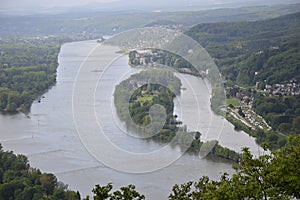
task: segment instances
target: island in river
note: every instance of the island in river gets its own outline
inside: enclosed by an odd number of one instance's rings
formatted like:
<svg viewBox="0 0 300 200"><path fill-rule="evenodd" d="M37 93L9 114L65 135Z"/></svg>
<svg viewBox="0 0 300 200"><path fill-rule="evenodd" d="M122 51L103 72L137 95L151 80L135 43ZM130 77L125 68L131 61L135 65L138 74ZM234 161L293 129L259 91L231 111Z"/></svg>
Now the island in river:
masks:
<svg viewBox="0 0 300 200"><path fill-rule="evenodd" d="M180 79L171 72L161 68L162 69L152 69L135 74L118 84L114 92L114 103L116 107L116 111L121 120L125 122L127 130L134 131L138 136L142 135L155 141L162 143L172 143L181 147L182 151L186 151L190 153L199 154L201 149L202 149L201 153L205 156L222 158L237 162L240 158L240 155L234 151L223 147L217 144L217 141L208 141L204 143L200 140L201 134L199 131L189 132L186 126L176 119L178 115L174 115L174 99L176 95L180 95L181 85ZM159 105L163 107L154 108L155 105ZM161 112L164 108L165 113Z"/></svg>

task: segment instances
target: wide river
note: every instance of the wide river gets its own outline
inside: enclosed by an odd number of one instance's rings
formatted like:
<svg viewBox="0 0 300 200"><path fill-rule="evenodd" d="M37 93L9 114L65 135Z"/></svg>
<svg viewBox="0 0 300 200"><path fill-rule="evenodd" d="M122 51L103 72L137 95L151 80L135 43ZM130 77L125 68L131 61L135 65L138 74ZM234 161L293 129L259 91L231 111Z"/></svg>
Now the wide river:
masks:
<svg viewBox="0 0 300 200"><path fill-rule="evenodd" d="M71 189L80 191L83 196L91 194L91 190L95 184L104 184L112 182L116 188L130 184L136 185L139 192L145 195L149 199L166 199L174 184L181 183L191 180L196 180L205 174L213 179L218 179L223 172L233 172L230 163L218 162L189 155L182 155L178 149L131 137L122 131L122 125L115 115L112 96L115 85L130 74L138 72L128 66L128 58L116 53L117 48L98 44L94 41L82 41L63 45L59 57L59 66L57 72L57 84L45 94L40 103L36 102L32 105L30 112L27 117L23 114L11 115L0 115L0 142L6 150L11 150L18 154L25 154L29 159L31 166L39 168L44 172L54 173L59 180L69 185ZM248 146L255 155L259 155L263 151L255 144L254 139L242 132L235 131L232 125L221 117L213 115L209 106L209 99L210 93L209 88L204 80L187 75L178 75L181 79L185 90L182 90L181 95L175 99L175 112L187 127L191 130L200 130L203 140L218 139L220 144L240 152L242 147ZM147 159L143 161L129 157L118 156L117 152L109 152L105 144L93 137L94 121L90 120L88 112L92 106L95 119L100 121L100 125L108 140L119 148L133 153L157 151L164 148L164 152L161 156ZM156 167L170 158L171 162L163 167ZM144 173L142 167L153 166L153 170L147 168ZM86 131L91 131L91 135L81 131L82 127ZM96 152L100 155L106 155L105 159L99 158ZM88 99L92 91L94 99ZM137 169L139 173L134 173L131 169ZM78 118L87 120L81 123ZM110 154L111 159L107 159ZM83 92L80 87L84 88Z"/></svg>

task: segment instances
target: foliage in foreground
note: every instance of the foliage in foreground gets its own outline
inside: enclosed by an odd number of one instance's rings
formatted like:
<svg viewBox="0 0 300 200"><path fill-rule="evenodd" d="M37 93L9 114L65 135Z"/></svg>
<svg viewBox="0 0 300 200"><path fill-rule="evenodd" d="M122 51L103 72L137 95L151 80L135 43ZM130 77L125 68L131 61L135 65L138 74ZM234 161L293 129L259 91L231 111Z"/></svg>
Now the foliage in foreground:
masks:
<svg viewBox="0 0 300 200"><path fill-rule="evenodd" d="M243 151L243 156L241 162L233 167L237 172L230 177L225 172L219 181L213 181L204 175L198 182L190 182L180 185L175 185L169 197L170 200L209 199L283 199L300 198L300 172L299 168L300 164L300 136L289 138L289 144L279 150L273 152L269 155L265 155L255 158L254 158L246 147Z"/></svg>
<svg viewBox="0 0 300 200"><path fill-rule="evenodd" d="M11 152L6 152L2 150L2 147L0 143L0 199L3 200L55 200L80 200L80 194L73 191L68 190L66 185L60 182L58 182L56 177L52 174L45 173L41 173L40 170L30 168L27 157L23 155L16 155Z"/></svg>
<svg viewBox="0 0 300 200"><path fill-rule="evenodd" d="M96 185L94 189L91 191L95 194L93 197L94 200L107 200L105 199L114 200L144 200L145 198L145 196L140 194L135 190L135 186L133 185L129 185L126 187L122 187L118 190L113 192L111 191L113 187L111 183L109 183L105 186ZM85 199L85 200L89 200L90 199L88 195Z"/></svg>

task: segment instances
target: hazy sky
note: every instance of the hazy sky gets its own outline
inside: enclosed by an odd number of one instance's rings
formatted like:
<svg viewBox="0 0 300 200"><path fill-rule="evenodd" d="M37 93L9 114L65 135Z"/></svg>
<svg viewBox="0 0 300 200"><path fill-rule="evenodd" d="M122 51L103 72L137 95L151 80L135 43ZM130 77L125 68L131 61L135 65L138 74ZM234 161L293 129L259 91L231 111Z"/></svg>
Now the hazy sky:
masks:
<svg viewBox="0 0 300 200"><path fill-rule="evenodd" d="M25 8L34 6L41 7L58 7L62 6L65 7L69 7L88 4L97 2L100 3L104 3L118 1L127 1L125 0L0 0L1 9L2 8L20 7L24 7Z"/></svg>
<svg viewBox="0 0 300 200"><path fill-rule="evenodd" d="M46 9L60 7L64 7L64 8L80 6L87 5L94 3L103 3L97 5L97 8L104 8L111 6L117 7L122 9L123 8L131 8L156 7L162 7L183 6L187 6L193 4L193 5L198 4L196 5L212 4L220 2L233 1L242 1L240 0L0 0L0 10L13 11L19 10L22 11L31 10L38 11L40 7L40 9ZM114 4L107 4L112 3ZM255 1L251 0L249 1Z"/></svg>
<svg viewBox="0 0 300 200"><path fill-rule="evenodd" d="M123 8L136 8L151 7L166 8L175 7L180 8L186 6L190 6L191 8L199 6L209 5L213 6L223 4L226 8L225 4L232 5L241 5L246 3L252 3L253 5L266 3L269 4L283 3L292 2L299 2L299 0L284 0L286 1L278 0L0 0L0 11L17 11L15 10L24 11L28 10L35 11L39 11L39 9L46 9L56 7L66 7L64 8L73 7L87 5L93 3L102 3L104 4L96 5L97 9L103 7L101 8L106 8L113 5L114 7ZM112 2L116 2L113 4L107 4ZM93 8L93 4L91 7Z"/></svg>

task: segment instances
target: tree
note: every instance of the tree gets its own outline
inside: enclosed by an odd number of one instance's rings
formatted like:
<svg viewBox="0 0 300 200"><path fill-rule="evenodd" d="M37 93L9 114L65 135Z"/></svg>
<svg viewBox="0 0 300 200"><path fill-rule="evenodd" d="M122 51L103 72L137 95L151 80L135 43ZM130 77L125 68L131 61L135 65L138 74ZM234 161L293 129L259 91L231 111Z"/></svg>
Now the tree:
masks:
<svg viewBox="0 0 300 200"><path fill-rule="evenodd" d="M54 190L57 185L57 181L56 177L52 174L43 174L40 178L40 180L42 188L47 195L52 194Z"/></svg>
<svg viewBox="0 0 300 200"><path fill-rule="evenodd" d="M94 189L91 191L95 194L93 198L95 199L93 200L107 200L105 199L114 200L144 200L145 198L145 196L140 194L135 190L135 186L133 185L129 185L126 187L122 187L118 190L114 192L111 192L111 191L113 187L111 183L108 183L108 184L104 186L96 185ZM86 197L86 200L90 199L88 198L90 197Z"/></svg>

